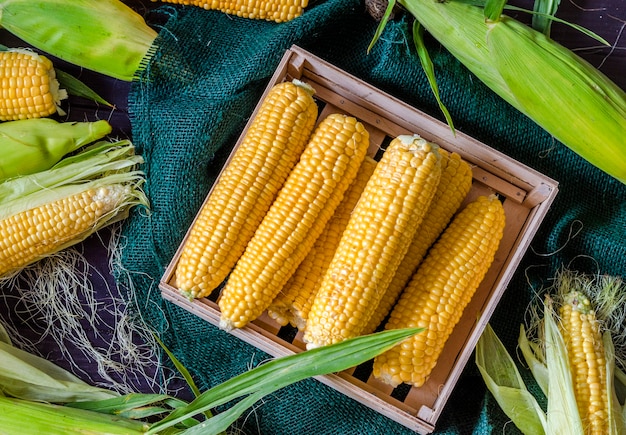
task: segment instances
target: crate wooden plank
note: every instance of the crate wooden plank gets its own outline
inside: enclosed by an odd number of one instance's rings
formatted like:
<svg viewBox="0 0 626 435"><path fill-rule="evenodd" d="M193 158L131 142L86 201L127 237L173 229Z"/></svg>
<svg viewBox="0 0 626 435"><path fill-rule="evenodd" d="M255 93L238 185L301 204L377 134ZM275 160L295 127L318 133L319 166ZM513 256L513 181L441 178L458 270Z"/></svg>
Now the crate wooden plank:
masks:
<svg viewBox="0 0 626 435"><path fill-rule="evenodd" d="M355 400L421 434L431 433L463 369L467 363L480 336L558 191L556 182L461 132L452 133L448 126L359 80L296 46L286 52L269 83L262 99L274 84L286 80L298 79L311 85L316 91L315 97L321 107L320 119L330 113L337 112L349 114L361 120L370 133L369 155L376 156L393 137L403 134L418 134L451 152L456 152L473 166L473 183L465 204L480 195L497 194L503 203L507 221L504 236L493 263L446 344L441 357L427 382L420 388L404 385L394 388L374 378L368 364L339 373L316 378ZM246 327L232 331L233 335L276 357L303 351L306 347L302 339L302 333L290 326L282 327L265 313ZM219 310L216 292L208 298L190 301L176 290L174 271L182 248L182 243L165 271L160 284L161 296L215 325L219 325ZM258 105L248 123L246 130L259 109ZM239 146L243 133L235 147Z"/></svg>

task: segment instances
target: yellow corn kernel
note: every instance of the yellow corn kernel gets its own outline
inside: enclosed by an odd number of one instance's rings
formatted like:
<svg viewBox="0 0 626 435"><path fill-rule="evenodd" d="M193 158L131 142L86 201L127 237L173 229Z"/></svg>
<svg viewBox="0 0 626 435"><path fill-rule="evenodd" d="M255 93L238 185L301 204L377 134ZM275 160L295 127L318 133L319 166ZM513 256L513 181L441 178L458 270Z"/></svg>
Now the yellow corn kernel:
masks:
<svg viewBox="0 0 626 435"><path fill-rule="evenodd" d="M472 181L472 173L470 165L466 162L456 153L450 153L440 149L442 170L441 179L434 197L429 208L412 241L410 246L390 284L362 334L368 334L374 332L391 310L403 289L406 285L431 246L443 231L459 208L470 190Z"/></svg>
<svg viewBox="0 0 626 435"><path fill-rule="evenodd" d="M232 269L254 233L301 154L315 125L318 112L317 106L312 96L314 90L305 84L296 81L277 84L267 94L241 143L224 169L191 228L189 236L184 245L175 273L176 286L184 294L191 298L207 296L222 283Z"/></svg>
<svg viewBox="0 0 626 435"><path fill-rule="evenodd" d="M0 121L7 121L47 117L59 111L60 100L67 98L66 90L60 90L52 62L46 57L25 49L13 49L5 51L0 51Z"/></svg>
<svg viewBox="0 0 626 435"><path fill-rule="evenodd" d="M324 273L330 263L350 216L377 164L373 158L367 156L363 161L355 179L348 189L342 201L307 255L267 310L268 314L280 324L284 326L289 323L303 330L311 306Z"/></svg>
<svg viewBox="0 0 626 435"><path fill-rule="evenodd" d="M0 276L23 267L44 256L56 251L70 241L75 240L90 230L106 215L115 211L118 206L125 198L128 190L122 185L111 185L82 191L49 203L12 215L0 221Z"/></svg>
<svg viewBox="0 0 626 435"><path fill-rule="evenodd" d="M392 278L434 196L441 174L439 147L419 137L406 135L395 138L384 153L362 194L343 233L335 254L325 274L310 311L303 337L309 348L335 343L359 335L369 320L382 295Z"/></svg>
<svg viewBox="0 0 626 435"><path fill-rule="evenodd" d="M228 14L250 19L256 19L279 22L284 22L289 21L301 15L308 4L308 0L255 0L251 1L237 0L162 0L169 3L195 6L210 10L217 10Z"/></svg>
<svg viewBox="0 0 626 435"><path fill-rule="evenodd" d="M598 322L589 300L582 292L572 291L564 296L563 304L559 308L561 332L566 346L571 369L575 395L580 415L587 434L599 435L609 433L608 416L608 400L606 380L606 357L601 333Z"/></svg>
<svg viewBox="0 0 626 435"><path fill-rule="evenodd" d="M220 328L227 330L243 327L264 312L307 254L333 214L356 175L369 147L369 134L363 125L353 117L340 114L331 114L322 121L313 134L300 159L289 175L283 187L253 236L229 277L218 302L221 313Z"/></svg>
<svg viewBox="0 0 626 435"><path fill-rule="evenodd" d="M424 327L425 331L382 354L374 360L373 373L375 377L395 387L401 383L422 386L430 375L450 334L492 263L501 240L505 223L504 208L495 195L479 197L465 206L453 220L430 250L402 294L391 313L385 329L395 329L407 327Z"/></svg>

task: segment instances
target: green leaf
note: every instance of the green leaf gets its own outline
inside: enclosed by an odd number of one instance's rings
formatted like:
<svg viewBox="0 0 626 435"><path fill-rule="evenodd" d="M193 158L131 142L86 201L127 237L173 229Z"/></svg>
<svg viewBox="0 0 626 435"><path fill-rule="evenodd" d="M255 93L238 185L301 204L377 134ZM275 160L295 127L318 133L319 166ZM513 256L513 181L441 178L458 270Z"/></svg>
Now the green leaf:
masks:
<svg viewBox="0 0 626 435"><path fill-rule="evenodd" d="M498 21L500 17L507 2L507 0L486 0L484 8L484 15L486 20L491 21Z"/></svg>
<svg viewBox="0 0 626 435"><path fill-rule="evenodd" d="M177 369L181 374L184 378L188 385L192 391L195 397L199 396L201 393L199 389L196 385L191 375L184 365L178 360L175 356L165 345L156 334L152 334L157 342L166 353Z"/></svg>
<svg viewBox="0 0 626 435"><path fill-rule="evenodd" d="M385 12L378 25L374 35L367 49L367 53L369 53L379 38L389 20L394 8L396 4L396 0L389 0Z"/></svg>
<svg viewBox="0 0 626 435"><path fill-rule="evenodd" d="M548 36L550 35L552 20L558 9L561 0L535 0L533 10L535 13L532 17L532 22L531 24L534 29Z"/></svg>
<svg viewBox="0 0 626 435"><path fill-rule="evenodd" d="M477 366L483 378L488 389L492 394L503 411L512 421L520 431L527 435L540 435L546 433L546 417L540 406L532 394L528 391L512 358L489 324L488 323L477 344L475 356Z"/></svg>
<svg viewBox="0 0 626 435"><path fill-rule="evenodd" d="M523 324L520 327L520 333L518 341L518 344L524 358L532 373L534 378L544 394L547 396L549 378L544 356L538 345L529 341Z"/></svg>
<svg viewBox="0 0 626 435"><path fill-rule="evenodd" d="M416 20L414 20L412 30L413 28L413 39L421 65L428 79L430 87L443 114L449 126L454 134L455 130L452 118L446 107L441 100L438 87L435 76L434 67L424 42L423 36L424 34L424 27Z"/></svg>
<svg viewBox="0 0 626 435"><path fill-rule="evenodd" d="M69 94L91 100L108 106L112 106L112 104L108 102L80 80L70 74L56 68L55 69L56 76L61 88L65 89Z"/></svg>
<svg viewBox="0 0 626 435"><path fill-rule="evenodd" d="M185 407L176 409L169 416L154 424L148 432L154 434L185 419L235 399L250 395L258 400L264 396L293 383L312 377L342 371L371 359L413 335L422 332L424 328L409 328L379 332L346 340L342 342L305 351L291 355L274 359L228 380L206 391ZM243 405L236 410L243 412L242 408L246 409Z"/></svg>

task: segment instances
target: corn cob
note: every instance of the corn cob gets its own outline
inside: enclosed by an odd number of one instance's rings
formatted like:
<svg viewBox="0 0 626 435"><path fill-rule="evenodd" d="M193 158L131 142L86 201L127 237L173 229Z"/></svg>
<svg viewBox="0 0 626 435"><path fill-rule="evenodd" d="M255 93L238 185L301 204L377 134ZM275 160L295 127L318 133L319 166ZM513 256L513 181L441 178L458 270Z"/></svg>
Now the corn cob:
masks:
<svg viewBox="0 0 626 435"><path fill-rule="evenodd" d="M130 186L115 184L85 190L10 216L0 220L0 276L12 271L17 270L57 250L71 242L76 242L84 235L88 233L102 221L119 211L123 204L128 201L132 194Z"/></svg>
<svg viewBox="0 0 626 435"><path fill-rule="evenodd" d="M374 376L393 386L403 383L420 386L426 381L435 365L447 339L486 273L493 260L503 234L505 217L502 205L495 195L481 196L467 205L453 220L433 246L403 292L391 313L385 329L403 328L409 325L426 328L425 332L377 357L374 361L373 372Z"/></svg>
<svg viewBox="0 0 626 435"><path fill-rule="evenodd" d="M493 91L583 158L621 182L626 183L626 149L623 145L623 134L626 129L626 92L586 61L545 35L506 15L501 15L497 20L485 19L484 9L467 2L430 0L399 0L400 4L408 10L434 38ZM536 79L539 71L542 79Z"/></svg>
<svg viewBox="0 0 626 435"><path fill-rule="evenodd" d="M312 303L324 273L331 261L344 229L359 198L377 163L373 158L367 156L364 160L355 179L348 189L342 201L307 255L300 265L268 309L268 314L280 324L284 326L289 323L303 330Z"/></svg>
<svg viewBox="0 0 626 435"><path fill-rule="evenodd" d="M384 153L353 212L311 307L304 334L304 338L309 348L330 344L359 335L367 323L394 274L431 202L441 175L440 157L437 145L428 142L418 136L407 136L396 137Z"/></svg>
<svg viewBox="0 0 626 435"><path fill-rule="evenodd" d="M434 197L429 208L412 241L410 246L390 284L383 296L376 310L362 333L367 334L374 332L388 314L397 300L401 292L415 272L419 264L425 256L427 251L448 224L461 205L470 190L472 181L472 174L471 167L456 153L450 153L440 149L442 170L441 179Z"/></svg>
<svg viewBox="0 0 626 435"><path fill-rule="evenodd" d="M574 387L574 393L581 418L587 434L599 435L609 433L608 414L609 403L607 390L606 357L600 329L594 311L588 298L583 293L574 290L566 294L559 309L560 321L560 327L567 350Z"/></svg>
<svg viewBox="0 0 626 435"><path fill-rule="evenodd" d="M369 147L369 134L363 125L353 117L340 114L331 114L322 121L313 134L300 159L288 177L283 187L238 261L227 282L218 301L221 313L220 327L226 330L242 327L265 311L307 254L333 214L356 175Z"/></svg>
<svg viewBox="0 0 626 435"><path fill-rule="evenodd" d="M308 4L308 0L255 0L251 1L237 0L163 0L164 2L185 5L190 5L203 8L209 10L217 10L229 14L238 16L243 18L256 19L279 22L284 22L289 21L301 15Z"/></svg>
<svg viewBox="0 0 626 435"><path fill-rule="evenodd" d="M8 121L35 118L43 118L57 113L64 114L60 107L61 100L67 99L67 92L60 88L52 62L47 57L25 49L11 49L0 52L0 84L1 88L0 109L0 121Z"/></svg>
<svg viewBox="0 0 626 435"><path fill-rule="evenodd" d="M318 111L317 106L312 96L313 89L298 81L281 83L273 87L263 101L255 118L229 164L225 167L192 227L188 238L184 245L176 271L176 284L179 290L191 298L207 296L226 278L242 253L302 152L314 127Z"/></svg>

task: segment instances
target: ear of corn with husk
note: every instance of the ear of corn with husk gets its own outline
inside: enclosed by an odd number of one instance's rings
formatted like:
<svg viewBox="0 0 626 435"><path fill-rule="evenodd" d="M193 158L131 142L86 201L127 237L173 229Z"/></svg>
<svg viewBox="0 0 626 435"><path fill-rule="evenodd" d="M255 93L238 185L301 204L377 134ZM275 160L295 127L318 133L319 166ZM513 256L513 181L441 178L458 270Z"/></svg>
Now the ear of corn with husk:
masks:
<svg viewBox="0 0 626 435"><path fill-rule="evenodd" d="M476 350L476 363L489 389L504 412L524 434L558 433L579 434L621 434L626 429L625 396L616 392L623 391L624 373L615 366L615 353L610 331L595 318L595 312L587 295L589 291L602 290L600 285L586 277L564 269L557 274L553 291L548 291L541 307L532 305L530 327L521 326L519 341L521 353L537 384L547 399L547 409L543 411L525 385L515 363L489 325L479 340Z"/></svg>
<svg viewBox="0 0 626 435"><path fill-rule="evenodd" d="M43 257L57 252L81 241L104 226L126 217L130 208L136 205L148 206L148 201L141 188L144 181L143 173L136 168L143 161L141 157L134 154L134 147L128 140L115 143L103 141L92 145L78 154L60 162L47 171L38 172L29 176L17 177L0 184L0 276L17 271Z"/></svg>
<svg viewBox="0 0 626 435"><path fill-rule="evenodd" d="M487 20L481 7L454 0L443 2L435 0L399 0L400 4L408 10L432 36L494 92L534 121L558 140L595 166L626 184L626 149L623 145L623 138L626 131L626 93L602 73L574 53L543 34L505 15L495 20Z"/></svg>
<svg viewBox="0 0 626 435"><path fill-rule="evenodd" d="M63 157L80 148L104 137L111 132L112 127L105 119L91 122L61 122L48 118L39 118L4 122L0 124L0 154L2 158L0 162L0 182L14 177L27 175L46 170L60 161Z"/></svg>
<svg viewBox="0 0 626 435"><path fill-rule="evenodd" d="M158 33L147 25L142 16L121 1L112 0L3 0L0 3L0 26L36 48L70 63L116 78L127 81L133 80L154 49L153 43Z"/></svg>

